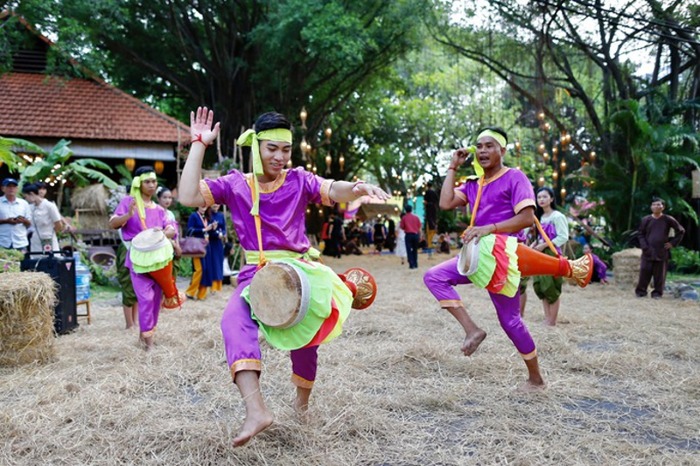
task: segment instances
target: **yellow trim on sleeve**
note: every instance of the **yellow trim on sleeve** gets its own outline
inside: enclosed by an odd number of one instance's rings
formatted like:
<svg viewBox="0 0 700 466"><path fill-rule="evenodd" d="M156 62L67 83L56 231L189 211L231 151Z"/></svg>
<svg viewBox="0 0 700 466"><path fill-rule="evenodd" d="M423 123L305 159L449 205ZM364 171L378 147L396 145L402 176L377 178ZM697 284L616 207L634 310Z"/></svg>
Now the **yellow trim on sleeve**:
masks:
<svg viewBox="0 0 700 466"><path fill-rule="evenodd" d="M323 205L328 206L334 206L334 201L330 197L330 190L332 183L333 185L334 180L330 179L325 179L322 183L320 189L321 200Z"/></svg>
<svg viewBox="0 0 700 466"><path fill-rule="evenodd" d="M517 214L525 208L528 207L535 207L536 205L535 201L532 199L526 199L522 201L515 205L514 209L514 213Z"/></svg>
<svg viewBox="0 0 700 466"><path fill-rule="evenodd" d="M199 189L200 193L204 199L206 208L214 204L215 204L214 198L208 185L205 180L200 180L199 185Z"/></svg>
<svg viewBox="0 0 700 466"><path fill-rule="evenodd" d="M537 351L536 349L531 352L526 354L521 354L523 360L531 360L537 357Z"/></svg>

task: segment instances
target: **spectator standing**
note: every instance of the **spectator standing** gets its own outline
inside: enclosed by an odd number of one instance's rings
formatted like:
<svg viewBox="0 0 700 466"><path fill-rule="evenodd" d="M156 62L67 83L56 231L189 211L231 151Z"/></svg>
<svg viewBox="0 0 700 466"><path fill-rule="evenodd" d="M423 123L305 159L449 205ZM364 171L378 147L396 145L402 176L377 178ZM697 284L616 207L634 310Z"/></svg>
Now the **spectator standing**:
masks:
<svg viewBox="0 0 700 466"><path fill-rule="evenodd" d="M207 254L205 257L205 266L209 271L212 283L211 288L212 292L222 291L223 278L224 246L226 235L226 221L219 204L213 204L210 208L210 221L216 224L216 228L209 232L209 240Z"/></svg>
<svg viewBox="0 0 700 466"><path fill-rule="evenodd" d="M405 238L405 231L401 228L400 223L397 229L397 241L395 253L397 257L399 257L401 261L401 265L404 265L405 260L407 257L407 252ZM403 211L400 215L401 220L406 215Z"/></svg>
<svg viewBox="0 0 700 466"><path fill-rule="evenodd" d="M28 184L23 187L22 191L25 198L30 205L30 217L33 229L30 240L30 246L29 250L32 252L40 252L45 250L58 251L59 247L58 239L56 233L63 231L65 227L57 207L54 203L40 197L38 193L39 189L36 184Z"/></svg>
<svg viewBox="0 0 700 466"><path fill-rule="evenodd" d="M406 213L401 220L400 227L405 231L405 243L409 268L410 269L418 269L418 247L421 229L421 221L416 215L412 213L413 209L411 205L407 205L405 209Z"/></svg>
<svg viewBox="0 0 700 466"><path fill-rule="evenodd" d="M546 186L539 188L536 192L536 198L537 202L536 215L540 222L544 231L561 255L561 247L569 240L568 227L568 222L565 215L556 209L556 198L552 189ZM542 301L546 324L550 326L556 326L561 300L563 278L550 276L534 276L533 281L533 288L538 298ZM539 241L531 247L550 256L555 254L549 249L545 239L540 236Z"/></svg>
<svg viewBox="0 0 700 466"><path fill-rule="evenodd" d="M384 224L383 219L379 218L376 222L374 226L374 230L373 239L377 253L381 253L386 237L386 228Z"/></svg>
<svg viewBox="0 0 700 466"><path fill-rule="evenodd" d="M206 263L203 258L197 257L192 257L193 273L189 286L186 291L187 298L204 300L212 283L210 274L210 270L206 268ZM217 226L209 220L209 207L201 206L189 216L187 227L187 235L200 238L205 238L208 243L209 237L209 232L216 229ZM207 255L210 249L207 246Z"/></svg>
<svg viewBox="0 0 700 466"><path fill-rule="evenodd" d="M433 183L429 181L426 185L426 190L424 194L425 218L426 240L428 248L433 248L433 238L437 230L437 225L439 202L439 196L433 188Z"/></svg>
<svg viewBox="0 0 700 466"><path fill-rule="evenodd" d="M30 208L28 202L23 199L17 197L18 188L19 182L14 178L5 178L2 183L2 188L4 196L0 197L0 247L8 249L13 249L25 252L29 244L28 235L28 230L31 225L31 217Z"/></svg>
<svg viewBox="0 0 700 466"><path fill-rule="evenodd" d="M658 299L663 296L670 249L678 245L682 240L685 230L674 217L664 214L665 204L663 199L656 197L652 199L651 208L652 214L644 217L639 227L639 240L642 251L641 264L638 282L635 292L638 297L645 297L650 282L653 277L653 289L650 297ZM675 230L675 236L669 240L670 229Z"/></svg>

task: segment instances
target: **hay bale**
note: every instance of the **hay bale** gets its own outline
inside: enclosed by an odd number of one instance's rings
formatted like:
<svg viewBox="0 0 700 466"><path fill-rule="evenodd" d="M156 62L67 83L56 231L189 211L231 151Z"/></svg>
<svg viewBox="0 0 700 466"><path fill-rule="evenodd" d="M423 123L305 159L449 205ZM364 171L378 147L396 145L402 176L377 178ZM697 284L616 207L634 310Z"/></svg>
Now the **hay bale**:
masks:
<svg viewBox="0 0 700 466"><path fill-rule="evenodd" d="M107 215L107 202L110 194L108 189L101 184L94 184L89 186L81 188L77 188L71 196L71 205L74 210L94 211L98 214Z"/></svg>
<svg viewBox="0 0 700 466"><path fill-rule="evenodd" d="M56 301L56 284L48 274L41 272L15 272L1 274L0 287L0 366L13 366L36 362L44 363L50 361L54 355L54 308Z"/></svg>
<svg viewBox="0 0 700 466"><path fill-rule="evenodd" d="M614 275L614 283L617 285L622 287L635 286L638 280L642 253L641 249L637 248L631 248L616 252L612 255Z"/></svg>

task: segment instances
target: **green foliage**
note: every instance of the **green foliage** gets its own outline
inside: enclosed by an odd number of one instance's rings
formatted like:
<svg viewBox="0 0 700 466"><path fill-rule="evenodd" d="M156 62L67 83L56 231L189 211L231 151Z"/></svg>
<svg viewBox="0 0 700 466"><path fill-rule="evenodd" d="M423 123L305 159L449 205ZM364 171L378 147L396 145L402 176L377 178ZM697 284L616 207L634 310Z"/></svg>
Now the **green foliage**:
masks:
<svg viewBox="0 0 700 466"><path fill-rule="evenodd" d="M695 251L687 249L683 247L675 247L671 249L671 266L672 270L678 273L689 274L700 274L700 251Z"/></svg>
<svg viewBox="0 0 700 466"><path fill-rule="evenodd" d="M641 217L649 213L649 205L654 195L665 199L668 211L686 216L698 223L697 213L687 201L693 185L688 173L700 166L700 135L692 129L677 123L674 117L686 111L690 102L683 105L666 104L661 111L651 103L645 107L634 101L623 101L614 103L616 111L611 114L611 123L614 129L615 151L605 156L602 167L593 171L592 176L595 180L594 193L606 200L605 211L613 232L621 232L631 230Z"/></svg>
<svg viewBox="0 0 700 466"><path fill-rule="evenodd" d="M19 251L11 249L0 248L0 273L7 272L20 272L20 262L24 259L24 254Z"/></svg>
<svg viewBox="0 0 700 466"><path fill-rule="evenodd" d="M192 259L188 257L183 257L179 259L179 264L177 268L177 273L179 277L183 277L188 278L192 276L194 270L193 269Z"/></svg>

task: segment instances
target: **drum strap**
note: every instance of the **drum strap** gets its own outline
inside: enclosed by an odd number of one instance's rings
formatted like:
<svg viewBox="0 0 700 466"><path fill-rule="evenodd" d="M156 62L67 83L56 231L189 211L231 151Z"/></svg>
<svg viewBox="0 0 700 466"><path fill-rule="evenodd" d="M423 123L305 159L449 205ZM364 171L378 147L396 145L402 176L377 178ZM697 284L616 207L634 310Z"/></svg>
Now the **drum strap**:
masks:
<svg viewBox="0 0 700 466"><path fill-rule="evenodd" d="M540 234L547 244L550 249L554 254L556 257L560 256L559 252L556 249L556 248L546 233L541 225L541 224L537 218L535 218L535 222L538 230Z"/></svg>

